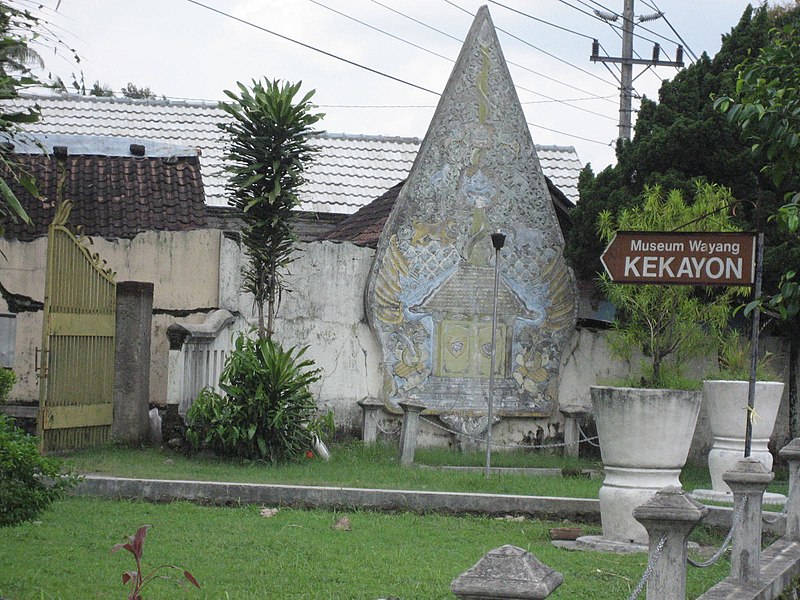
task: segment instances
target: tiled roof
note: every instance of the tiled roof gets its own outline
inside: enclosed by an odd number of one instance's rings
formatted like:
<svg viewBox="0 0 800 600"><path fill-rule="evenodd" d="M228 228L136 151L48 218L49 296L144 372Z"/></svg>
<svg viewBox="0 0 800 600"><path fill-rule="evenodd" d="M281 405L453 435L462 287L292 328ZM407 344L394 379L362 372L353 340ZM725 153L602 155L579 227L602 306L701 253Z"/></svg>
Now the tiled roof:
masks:
<svg viewBox="0 0 800 600"><path fill-rule="evenodd" d="M230 117L214 103L162 100L138 100L71 95L27 96L15 102L27 105L38 104L42 113L42 121L25 127L33 134L68 135L98 135L130 138L139 143L155 142L199 149L206 201L209 205L222 206L227 204L223 166L225 139L217 124ZM407 176L422 141L417 138L324 133L315 140L320 151L306 173L308 182L300 194L301 210L351 214L381 195L390 187ZM536 146L543 171L573 203L577 200L577 182L581 164L573 147L551 146Z"/></svg>
<svg viewBox="0 0 800 600"><path fill-rule="evenodd" d="M376 247L381 233L397 198L406 180L398 183L372 202L343 220L317 239L339 242L351 242L361 246ZM561 229L565 233L571 225L569 211L573 206L553 184L547 176L546 181Z"/></svg>
<svg viewBox="0 0 800 600"><path fill-rule="evenodd" d="M63 198L74 202L69 221L71 227L82 226L84 234L108 238L131 238L143 231L178 231L204 228L207 222L202 183L197 156L168 158L156 157L82 155L69 155L63 159L66 176L63 188ZM29 240L46 234L48 224L52 221L57 203L57 185L60 173L56 157L36 153L15 155L21 167L36 178L38 190L45 200L35 198L9 177L5 178L32 219L34 225L28 226L20 222L8 224L6 238Z"/></svg>

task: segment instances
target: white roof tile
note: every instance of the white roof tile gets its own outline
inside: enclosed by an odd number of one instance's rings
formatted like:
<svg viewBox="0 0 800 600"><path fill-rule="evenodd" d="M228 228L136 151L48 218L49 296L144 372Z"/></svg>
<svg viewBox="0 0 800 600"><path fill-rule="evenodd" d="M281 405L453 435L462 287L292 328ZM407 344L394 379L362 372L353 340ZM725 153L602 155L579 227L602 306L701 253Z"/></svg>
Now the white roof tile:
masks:
<svg viewBox="0 0 800 600"><path fill-rule="evenodd" d="M147 146L147 141L199 150L206 200L209 205L227 205L225 186L227 179L223 167L225 140L217 124L230 118L215 103L90 97L73 95L33 96L29 95L13 102L26 105L38 104L43 115L39 122L26 127L31 134L55 136L76 135L108 136L134 140ZM421 143L419 138L324 133L315 141L320 150L306 173L307 183L300 194L301 209L322 212L352 213L369 203L408 175ZM579 172L582 167L574 148L570 146L536 146L543 171L573 204L578 199L577 186Z"/></svg>

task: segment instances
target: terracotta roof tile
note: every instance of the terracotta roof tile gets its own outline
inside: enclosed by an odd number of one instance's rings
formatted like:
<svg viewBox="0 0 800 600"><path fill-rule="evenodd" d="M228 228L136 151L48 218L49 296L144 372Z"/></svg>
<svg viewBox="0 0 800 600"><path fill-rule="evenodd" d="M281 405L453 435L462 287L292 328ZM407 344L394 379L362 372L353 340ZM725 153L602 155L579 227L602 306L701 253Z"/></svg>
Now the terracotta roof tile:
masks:
<svg viewBox="0 0 800 600"><path fill-rule="evenodd" d="M74 202L69 221L73 227L82 226L84 234L108 238L131 238L145 230L175 231L202 228L208 224L199 164L196 155L173 160L157 157L108 156L92 155L68 155L64 161L66 177L62 196ZM38 189L44 200L36 199L10 178L6 179L32 219L33 225L28 227L22 223L9 223L5 237L23 240L29 240L46 234L48 225L53 219L57 197L58 165L54 156L41 154L17 154L16 159L25 170L35 177Z"/></svg>

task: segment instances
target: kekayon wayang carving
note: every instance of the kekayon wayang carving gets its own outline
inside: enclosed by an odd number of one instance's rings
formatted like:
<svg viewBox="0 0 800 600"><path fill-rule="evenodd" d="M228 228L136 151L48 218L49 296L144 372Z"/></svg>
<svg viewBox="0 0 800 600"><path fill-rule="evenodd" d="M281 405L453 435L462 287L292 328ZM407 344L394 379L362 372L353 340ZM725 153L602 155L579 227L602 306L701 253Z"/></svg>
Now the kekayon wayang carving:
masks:
<svg viewBox="0 0 800 600"><path fill-rule="evenodd" d="M369 280L366 298L368 317L382 347L385 402L415 399L439 413L476 414L486 410L490 373L495 254L489 236L498 229L508 236L500 257L494 405L499 416L548 414L553 408L561 352L576 322L575 281L562 256L563 239L529 131L486 7L477 15L441 99L413 167L383 231Z"/></svg>

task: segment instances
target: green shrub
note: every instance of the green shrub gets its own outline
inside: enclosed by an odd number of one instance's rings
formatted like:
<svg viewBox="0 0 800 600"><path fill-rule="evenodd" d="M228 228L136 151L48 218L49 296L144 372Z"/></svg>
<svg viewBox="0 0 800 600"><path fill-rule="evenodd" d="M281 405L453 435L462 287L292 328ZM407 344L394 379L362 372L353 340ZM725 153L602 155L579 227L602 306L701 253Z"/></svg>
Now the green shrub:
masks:
<svg viewBox="0 0 800 600"><path fill-rule="evenodd" d="M10 418L0 414L0 527L12 525L34 519L54 501L62 497L68 488L78 482L74 476L63 474L61 460L41 456L38 451L37 440L14 425Z"/></svg>
<svg viewBox="0 0 800 600"><path fill-rule="evenodd" d="M0 403L3 403L7 401L12 388L16 381L16 377L13 370L4 368L0 368Z"/></svg>
<svg viewBox="0 0 800 600"><path fill-rule="evenodd" d="M285 350L271 339L252 339L241 334L235 341L235 348L227 358L220 382L224 396L207 389L203 390L187 413L187 440L195 450L207 448L220 455L277 462L296 458L312 447L313 438L322 423L315 417L317 410L316 402L309 390L309 385L319 379L321 371L313 368L313 362L302 358L306 348Z"/></svg>

